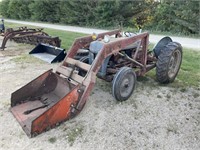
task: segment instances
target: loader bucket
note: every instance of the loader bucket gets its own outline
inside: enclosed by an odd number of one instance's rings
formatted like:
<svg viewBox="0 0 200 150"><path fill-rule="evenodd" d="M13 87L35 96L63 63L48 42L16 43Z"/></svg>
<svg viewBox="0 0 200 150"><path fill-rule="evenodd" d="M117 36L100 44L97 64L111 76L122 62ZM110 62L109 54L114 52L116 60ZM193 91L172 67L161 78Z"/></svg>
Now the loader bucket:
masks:
<svg viewBox="0 0 200 150"><path fill-rule="evenodd" d="M77 103L82 94L79 89L80 85L74 85L65 78L61 77L57 74L52 72L52 70L49 70L38 77L29 83L13 93L12 92L11 99L11 107L10 109L12 113L22 127L26 134L30 137L36 136L36 135L48 130L56 126L60 123L73 117L71 110Z"/></svg>
<svg viewBox="0 0 200 150"><path fill-rule="evenodd" d="M30 54L49 63L59 62L63 60L65 58L66 54L64 49L56 47L46 44L41 43L39 44L30 52L28 53Z"/></svg>

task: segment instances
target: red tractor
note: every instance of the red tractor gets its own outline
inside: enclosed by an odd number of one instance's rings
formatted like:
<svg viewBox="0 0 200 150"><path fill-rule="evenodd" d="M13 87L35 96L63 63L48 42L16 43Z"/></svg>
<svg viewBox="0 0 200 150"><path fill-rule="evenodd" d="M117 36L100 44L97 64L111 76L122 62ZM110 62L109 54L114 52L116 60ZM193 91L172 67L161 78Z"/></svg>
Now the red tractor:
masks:
<svg viewBox="0 0 200 150"><path fill-rule="evenodd" d="M181 44L172 41L171 37L165 37L159 41L152 51L148 50L149 40L149 33L142 33L135 35L125 31L125 37L120 30L117 30L96 35L88 36L76 39L64 60L54 73L52 70L50 70L41 75L23 87L13 93L11 97L11 111L18 121L28 136L32 137L58 125L62 122L76 116L83 108L96 82L96 76L107 81L112 81L112 93L115 99L119 101L125 101L130 97L134 90L137 80L137 76L142 76L147 72L155 67L157 79L160 83L169 83L174 81L179 71L182 59L182 49ZM80 54L84 54L81 57Z"/></svg>

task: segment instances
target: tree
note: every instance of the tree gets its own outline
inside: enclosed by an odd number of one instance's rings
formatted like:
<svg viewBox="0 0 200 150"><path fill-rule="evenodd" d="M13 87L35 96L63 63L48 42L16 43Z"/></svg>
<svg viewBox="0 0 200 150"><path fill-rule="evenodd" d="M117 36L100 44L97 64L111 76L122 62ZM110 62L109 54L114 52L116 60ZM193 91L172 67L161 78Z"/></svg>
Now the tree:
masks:
<svg viewBox="0 0 200 150"><path fill-rule="evenodd" d="M29 8L32 14L31 18L34 20L49 22L57 22L59 21L59 17L58 19L57 15L59 7L60 1L46 0L35 0L34 2L29 5Z"/></svg>
<svg viewBox="0 0 200 150"><path fill-rule="evenodd" d="M182 0L184 1L166 0L162 0L161 2L155 10L154 18L150 26L152 28L162 31L176 32L176 33L180 32L186 34L198 34L199 32L199 2L197 1L190 1Z"/></svg>
<svg viewBox="0 0 200 150"><path fill-rule="evenodd" d="M1 15L8 18L17 19L26 19L30 18L31 14L29 10L28 5L33 1L29 0L31 1L23 0L3 0L1 3L0 7L1 13Z"/></svg>
<svg viewBox="0 0 200 150"><path fill-rule="evenodd" d="M0 11L1 15L8 18L26 20L26 19L40 21L51 22L55 22L81 26L89 26L105 28L110 27L114 28L118 27L122 25L128 27L147 28L153 30L165 31L178 33L191 34L199 34L199 8L200 3L197 1L192 1L184 0L180 1L174 0L147 0L131 1L113 0L109 1L101 0L57 0L59 1L51 0L2 0L0 3Z"/></svg>
<svg viewBox="0 0 200 150"><path fill-rule="evenodd" d="M147 20L148 16L150 13L149 12L154 5L155 4L154 0L150 0L130 1L124 1L117 0L113 1L99 1L99 4L96 11L97 15L95 16L98 16L97 25L108 26L113 26L113 27L121 25L125 26L140 27L140 28L143 27Z"/></svg>
<svg viewBox="0 0 200 150"><path fill-rule="evenodd" d="M80 1L62 1L60 6L60 10L61 14L60 17L60 21L63 23L65 23L73 25L87 26L91 26L94 22L94 17L95 8L97 4L97 1L93 0L84 0Z"/></svg>
<svg viewBox="0 0 200 150"><path fill-rule="evenodd" d="M1 5L0 10L1 15L5 17L9 17L10 16L7 10L8 10L8 6L10 1L8 0L2 0L0 7Z"/></svg>

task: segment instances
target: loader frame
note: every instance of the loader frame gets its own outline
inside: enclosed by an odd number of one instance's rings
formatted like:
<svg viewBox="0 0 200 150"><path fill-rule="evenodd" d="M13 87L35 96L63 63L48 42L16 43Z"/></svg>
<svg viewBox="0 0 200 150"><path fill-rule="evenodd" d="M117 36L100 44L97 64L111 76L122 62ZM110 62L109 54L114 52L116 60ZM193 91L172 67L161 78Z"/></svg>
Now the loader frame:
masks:
<svg viewBox="0 0 200 150"><path fill-rule="evenodd" d="M29 137L33 137L58 125L63 122L76 116L83 108L95 84L97 74L103 64L105 59L117 56L125 59L128 63L121 65L128 65L135 69L138 76L144 75L146 72L155 67L156 58L148 54L147 48L149 41L149 33L142 33L138 35L129 37L121 37L121 29L108 32L102 33L96 37L96 41L99 41L103 45L91 64L85 63L75 59L79 49L88 49L90 44L93 40L92 35L76 39L64 60L55 71L55 73L50 70L41 75L20 89L11 94L11 111ZM125 53L123 53L123 49L135 42L138 44L136 50L132 54L132 58ZM106 79L112 74L113 76L120 67L113 69L109 68L105 71L110 73L102 78ZM111 36L116 36L109 42L104 42L103 38L108 35ZM87 73L83 76L79 74L81 72L77 68L84 70ZM52 95L56 96L56 100L50 96ZM69 89L69 93L65 91Z"/></svg>
<svg viewBox="0 0 200 150"><path fill-rule="evenodd" d="M87 70L87 74L83 79L78 81L80 83L85 86L86 86L85 90L77 105L73 111L80 110L81 110L85 103L92 89L96 82L96 76L103 63L106 58L112 55L120 55L126 59L131 59L129 60L133 65L134 63L133 67L138 68L135 73L139 76L143 75L148 71L155 67L155 62L150 64L147 64L148 61L156 61L156 59L152 56L148 55L147 51L147 47L149 43L149 33L145 32L135 36L129 37L121 38L120 34L121 30L114 30L114 31L103 33L98 35L97 39L98 39L102 40L105 35L115 35L115 37L119 37L119 38L115 38L115 40L111 42L107 43L104 43L104 45L100 51L97 55L93 63L89 66ZM63 66L65 67L69 65L70 64L76 65L76 63L80 63L79 61L73 62L73 59L76 55L79 49L86 48L89 42L90 44L93 40L91 36L86 36L88 37L84 37L76 39L60 67L58 67L57 72L65 75L67 73L65 72L59 71ZM129 45L138 41L140 41L137 49L132 59L126 55L123 55L123 54L119 52L124 48L126 48L128 44ZM81 63L79 66L85 67L85 64ZM74 63L70 63L70 61L72 62ZM117 70L113 71L116 72Z"/></svg>

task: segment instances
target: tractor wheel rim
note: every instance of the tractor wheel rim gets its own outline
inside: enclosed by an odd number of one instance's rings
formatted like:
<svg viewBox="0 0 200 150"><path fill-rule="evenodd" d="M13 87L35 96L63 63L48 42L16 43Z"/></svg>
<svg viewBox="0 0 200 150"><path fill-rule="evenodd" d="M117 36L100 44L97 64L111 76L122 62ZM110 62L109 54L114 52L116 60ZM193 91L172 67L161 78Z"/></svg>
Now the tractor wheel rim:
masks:
<svg viewBox="0 0 200 150"><path fill-rule="evenodd" d="M134 80L134 77L129 74L127 74L122 81L120 87L120 94L122 97L126 97L130 95L132 91L134 83L133 84Z"/></svg>
<svg viewBox="0 0 200 150"><path fill-rule="evenodd" d="M178 72L181 60L181 54L179 50L176 50L172 55L172 56L169 63L169 67L168 76L171 78L173 78L177 73Z"/></svg>

